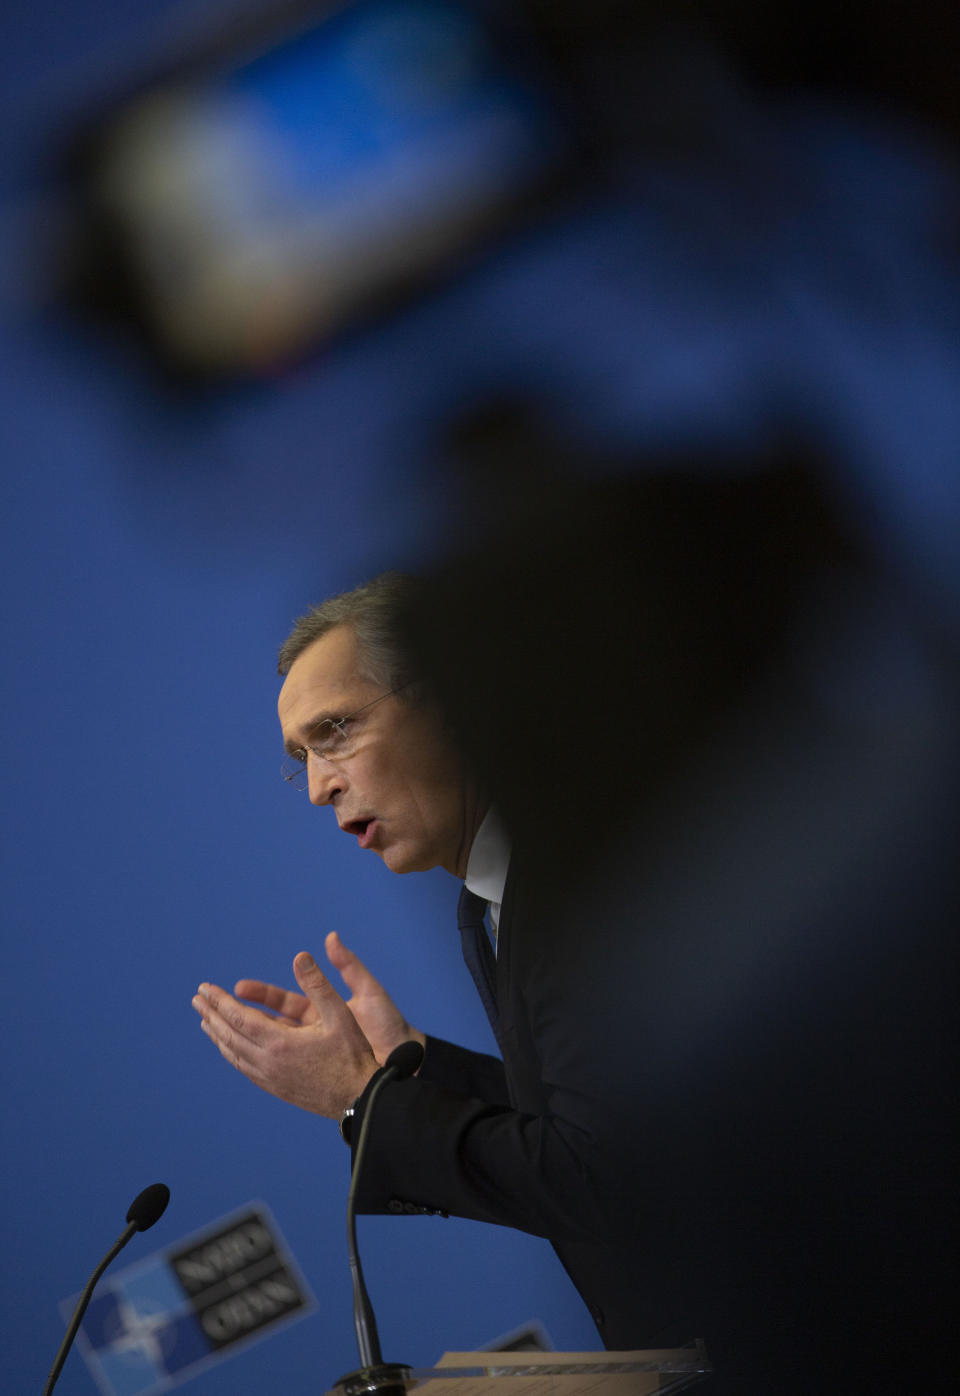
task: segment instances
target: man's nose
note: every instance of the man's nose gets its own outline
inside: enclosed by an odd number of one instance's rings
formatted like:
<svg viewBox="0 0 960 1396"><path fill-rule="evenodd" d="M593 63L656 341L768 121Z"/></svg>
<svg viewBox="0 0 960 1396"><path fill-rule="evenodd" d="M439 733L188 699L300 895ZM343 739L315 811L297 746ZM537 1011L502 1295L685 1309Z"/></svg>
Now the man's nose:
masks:
<svg viewBox="0 0 960 1396"><path fill-rule="evenodd" d="M329 804L341 793L344 783L341 770L334 764L310 753L308 757L307 773L308 777L308 794L310 802L318 807Z"/></svg>

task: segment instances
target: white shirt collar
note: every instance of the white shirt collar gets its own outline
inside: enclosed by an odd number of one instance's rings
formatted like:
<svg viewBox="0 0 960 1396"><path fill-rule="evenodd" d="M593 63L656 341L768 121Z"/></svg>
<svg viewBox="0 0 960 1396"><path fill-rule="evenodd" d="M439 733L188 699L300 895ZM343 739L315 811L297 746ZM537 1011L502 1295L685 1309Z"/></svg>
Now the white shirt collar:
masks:
<svg viewBox="0 0 960 1396"><path fill-rule="evenodd" d="M510 845L506 831L495 809L491 807L478 828L469 854L465 883L469 890L490 903L491 923L496 927L498 923L510 859Z"/></svg>

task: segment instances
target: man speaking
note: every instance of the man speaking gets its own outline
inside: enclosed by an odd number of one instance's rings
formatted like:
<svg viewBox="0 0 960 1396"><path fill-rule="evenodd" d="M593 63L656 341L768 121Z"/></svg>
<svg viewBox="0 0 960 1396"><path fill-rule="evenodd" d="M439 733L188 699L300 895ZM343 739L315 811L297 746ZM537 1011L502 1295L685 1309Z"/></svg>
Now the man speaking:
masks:
<svg viewBox="0 0 960 1396"><path fill-rule="evenodd" d="M464 883L457 912L462 946L501 1050L503 1061L432 1038L410 1025L370 972L331 931L325 953L351 992L345 1001L310 954L301 951L292 964L301 994L254 980L240 980L233 996L214 984L202 984L192 1004L222 1055L259 1087L297 1106L340 1121L344 1137L357 1141L370 1079L397 1045L413 1039L426 1048L418 1077L386 1084L377 1102L357 1205L364 1212L446 1213L511 1226L549 1238L587 1304L606 1346L617 1349L662 1345L696 1336L673 1331L668 1277L643 1261L638 1232L653 1229L652 1200L626 1196L632 1161L624 1147L622 1079L606 1045L606 974L590 974L602 958L596 941L558 926L524 882L487 792L462 755L441 710L404 653L399 631L415 582L388 574L315 608L298 622L281 650L279 714L286 751L285 776L318 806L329 806L342 830L400 874L442 867Z"/></svg>
<svg viewBox="0 0 960 1396"><path fill-rule="evenodd" d="M814 467L776 459L708 480L692 468L519 491L518 513L422 587L390 575L321 606L298 623L281 653L280 717L293 780L396 873L441 866L466 884L458 906L462 948L497 1037L500 1059L423 1036L334 934L325 951L350 991L346 1002L306 953L293 962L301 994L243 979L232 995L206 984L193 1002L222 1054L266 1091L343 1123L355 1141L370 1079L394 1048L412 1038L426 1047L419 1076L385 1085L372 1124L357 1206L366 1212L443 1212L518 1228L550 1239L610 1349L675 1347L702 1337L715 1370L708 1387L720 1396L805 1396L836 1387L872 1395L915 1388L915 1364L955 1315L955 1251L947 1225L956 1183L944 1128L955 1103L955 930L960 899L953 816L960 779L955 659L845 525Z"/></svg>

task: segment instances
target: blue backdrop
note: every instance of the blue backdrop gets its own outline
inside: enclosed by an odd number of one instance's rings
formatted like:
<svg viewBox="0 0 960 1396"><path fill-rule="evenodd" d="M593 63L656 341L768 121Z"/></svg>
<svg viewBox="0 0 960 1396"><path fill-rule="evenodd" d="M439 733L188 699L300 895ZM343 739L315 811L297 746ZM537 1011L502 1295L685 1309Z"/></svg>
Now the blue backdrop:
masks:
<svg viewBox="0 0 960 1396"><path fill-rule="evenodd" d="M349 1160L333 1126L275 1101L232 1072L201 1034L189 999L202 978L230 985L241 974L290 983L290 959L335 927L384 980L414 1022L473 1046L491 1047L489 1029L458 955L455 884L443 873L399 880L339 836L336 826L281 783L275 652L292 621L309 603L391 564L424 562L442 541L443 488L425 494L415 473L454 378L435 342L437 311L414 310L276 383L194 400L173 398L136 353L48 306L40 244L56 224L42 157L101 82L135 64L166 17L163 7L23 7L5 12L3 287L0 406L3 437L4 707L4 977L6 985L3 1384L8 1391L39 1390L64 1331L58 1303L76 1291L117 1233L132 1196L156 1178L169 1182L173 1198L164 1220L124 1254L126 1264L255 1198L268 1203L320 1303L314 1315L205 1373L196 1385L208 1396L239 1390L317 1393L356 1364L343 1224ZM386 1356L429 1365L446 1348L471 1348L537 1315L562 1347L593 1346L595 1330L545 1241L457 1220L377 1218L358 1223ZM93 1393L95 1384L75 1351L59 1383L63 1392ZM461 355L473 353L463 328L446 336Z"/></svg>
<svg viewBox="0 0 960 1396"><path fill-rule="evenodd" d="M348 1157L332 1126L263 1095L229 1068L203 1037L189 999L202 978L229 985L243 973L291 983L290 959L334 928L374 967L414 1021L475 1046L490 1047L489 1031L458 955L454 884L444 873L397 880L280 781L275 647L304 603L357 580L380 564L375 498L391 484L363 462L372 509L315 519L316 547L278 527L256 528L256 496L269 514L276 476L267 462L236 501L240 473L202 460L239 406L193 429L190 460L154 437L149 407L116 387L99 362L66 355L53 332L20 339L7 355L3 413L7 426L3 559L6 583L5 799L5 978L7 993L4 1349L10 1390L38 1389L63 1331L56 1304L75 1291L121 1227L128 1202L149 1181L164 1179L174 1194L167 1216L137 1247L166 1244L254 1197L267 1200L320 1301L319 1313L202 1378L202 1389L318 1391L354 1363L343 1223ZM545 1242L463 1222L383 1218L359 1223L386 1354L431 1363L446 1346L471 1347L536 1314L563 1346L591 1345L593 1328ZM282 394L258 405L262 447L283 418ZM412 509L391 518L391 556L420 527ZM61 1380L65 1391L94 1390L76 1355Z"/></svg>

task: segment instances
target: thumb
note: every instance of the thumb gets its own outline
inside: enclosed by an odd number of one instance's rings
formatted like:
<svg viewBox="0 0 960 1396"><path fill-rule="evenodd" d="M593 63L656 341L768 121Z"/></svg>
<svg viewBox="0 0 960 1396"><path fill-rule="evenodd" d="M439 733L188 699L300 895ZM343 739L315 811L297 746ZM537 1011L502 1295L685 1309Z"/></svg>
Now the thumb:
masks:
<svg viewBox="0 0 960 1396"><path fill-rule="evenodd" d="M326 952L331 964L336 968L353 995L380 991L381 986L358 957L343 944L337 932L333 931L328 934L325 944Z"/></svg>
<svg viewBox="0 0 960 1396"><path fill-rule="evenodd" d="M304 951L297 954L293 962L293 970L298 984L302 991L317 1010L321 1011L328 1006L333 999L342 1002L339 995L309 952Z"/></svg>

